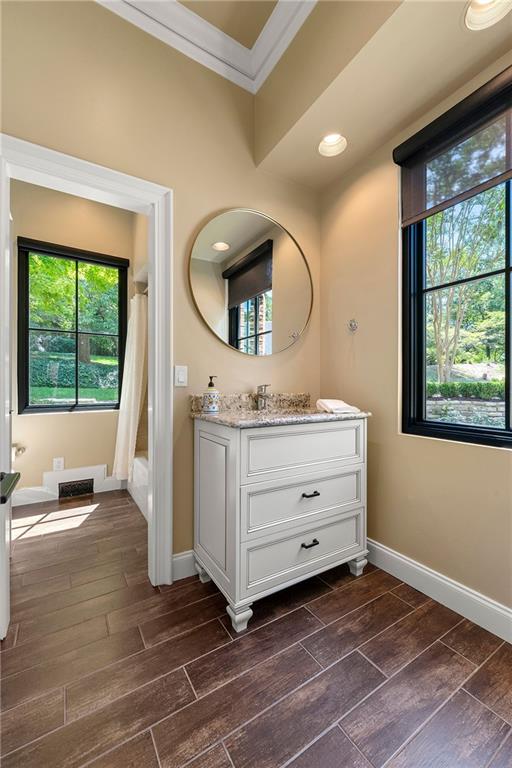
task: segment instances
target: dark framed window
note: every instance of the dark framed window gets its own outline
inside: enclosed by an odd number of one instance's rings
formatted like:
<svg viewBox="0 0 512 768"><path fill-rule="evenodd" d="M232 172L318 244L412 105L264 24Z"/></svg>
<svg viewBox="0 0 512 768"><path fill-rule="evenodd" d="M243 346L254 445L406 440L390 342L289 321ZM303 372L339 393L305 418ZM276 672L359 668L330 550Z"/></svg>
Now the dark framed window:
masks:
<svg viewBox="0 0 512 768"><path fill-rule="evenodd" d="M229 344L242 352L253 355L266 355L272 353L272 285L273 263L273 239L268 239L246 254L222 272L222 277L227 281L228 293L229 328Z"/></svg>
<svg viewBox="0 0 512 768"><path fill-rule="evenodd" d="M395 150L394 159L402 168L403 284L403 432L466 442L512 447L511 394L510 384L512 367L511 343L512 231L512 67Z"/></svg>
<svg viewBox="0 0 512 768"><path fill-rule="evenodd" d="M18 237L18 413L110 409L119 408L127 325L127 280L128 260Z"/></svg>
<svg viewBox="0 0 512 768"><path fill-rule="evenodd" d="M267 355L272 353L272 289L245 301L229 310L229 341L230 345L248 354L259 355Z"/></svg>

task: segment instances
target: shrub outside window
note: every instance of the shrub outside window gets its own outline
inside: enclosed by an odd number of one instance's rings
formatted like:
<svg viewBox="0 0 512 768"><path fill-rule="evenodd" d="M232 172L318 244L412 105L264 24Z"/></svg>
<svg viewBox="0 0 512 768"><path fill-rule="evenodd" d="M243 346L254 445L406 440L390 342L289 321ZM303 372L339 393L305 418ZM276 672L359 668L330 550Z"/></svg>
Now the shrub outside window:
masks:
<svg viewBox="0 0 512 768"><path fill-rule="evenodd" d="M127 320L127 260L20 238L18 238L18 409L20 413L79 410L105 408L114 409L119 407Z"/></svg>

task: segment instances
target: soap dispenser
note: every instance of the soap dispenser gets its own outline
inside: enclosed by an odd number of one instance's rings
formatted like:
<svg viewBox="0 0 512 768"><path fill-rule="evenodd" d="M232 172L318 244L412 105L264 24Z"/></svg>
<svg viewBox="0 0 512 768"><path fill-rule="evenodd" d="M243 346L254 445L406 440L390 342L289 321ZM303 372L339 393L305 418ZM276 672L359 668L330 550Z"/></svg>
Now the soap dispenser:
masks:
<svg viewBox="0 0 512 768"><path fill-rule="evenodd" d="M214 380L217 376L212 375L208 377L210 380L207 388L202 397L202 411L205 413L219 413L220 394L219 390L215 387Z"/></svg>

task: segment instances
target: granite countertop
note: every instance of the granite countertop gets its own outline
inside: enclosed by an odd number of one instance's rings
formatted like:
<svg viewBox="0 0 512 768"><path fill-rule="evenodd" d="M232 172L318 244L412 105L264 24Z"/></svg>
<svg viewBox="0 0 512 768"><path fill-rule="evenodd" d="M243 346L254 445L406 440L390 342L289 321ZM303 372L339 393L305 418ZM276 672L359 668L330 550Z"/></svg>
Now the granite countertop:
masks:
<svg viewBox="0 0 512 768"><path fill-rule="evenodd" d="M248 411L222 411L216 414L196 413L191 414L193 418L223 425L228 427L244 429L258 427L265 427L322 422L343 421L369 417L371 414L367 412L336 414L310 409L299 409L301 410L279 411L271 412L254 410Z"/></svg>
<svg viewBox="0 0 512 768"><path fill-rule="evenodd" d="M202 396L192 395L190 399L191 415L193 419L203 420L234 428L243 428L265 427L322 422L352 420L358 418L366 418L372 414L366 412L335 414L324 412L311 407L311 398L309 393L268 393L267 406L263 411L257 411L257 395L253 393L234 393L220 395L220 411L214 415L201 412Z"/></svg>

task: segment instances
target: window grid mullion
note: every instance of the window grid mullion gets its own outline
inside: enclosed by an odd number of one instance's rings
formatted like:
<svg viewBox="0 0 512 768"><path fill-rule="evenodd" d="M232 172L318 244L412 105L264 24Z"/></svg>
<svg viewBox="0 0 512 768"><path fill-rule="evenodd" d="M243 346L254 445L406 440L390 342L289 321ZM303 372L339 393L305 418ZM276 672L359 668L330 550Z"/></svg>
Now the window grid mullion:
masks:
<svg viewBox="0 0 512 768"><path fill-rule="evenodd" d="M79 301L78 292L78 261L75 259L75 407L79 406L78 405L79 379L79 344L78 321L79 317L78 306Z"/></svg>
<svg viewBox="0 0 512 768"><path fill-rule="evenodd" d="M468 283L475 282L504 274L507 270L507 265L503 268L483 273L473 276L457 280L442 284L437 284L434 286L427 287L423 286L422 291L426 294L440 290L466 284Z"/></svg>
<svg viewBox="0 0 512 768"><path fill-rule="evenodd" d="M425 336L426 306L424 288L426 280L426 222L422 221L418 226L415 245L417 254L416 277L417 306L416 319L416 337L415 341L417 353L417 380L416 419L426 420L426 351Z"/></svg>

